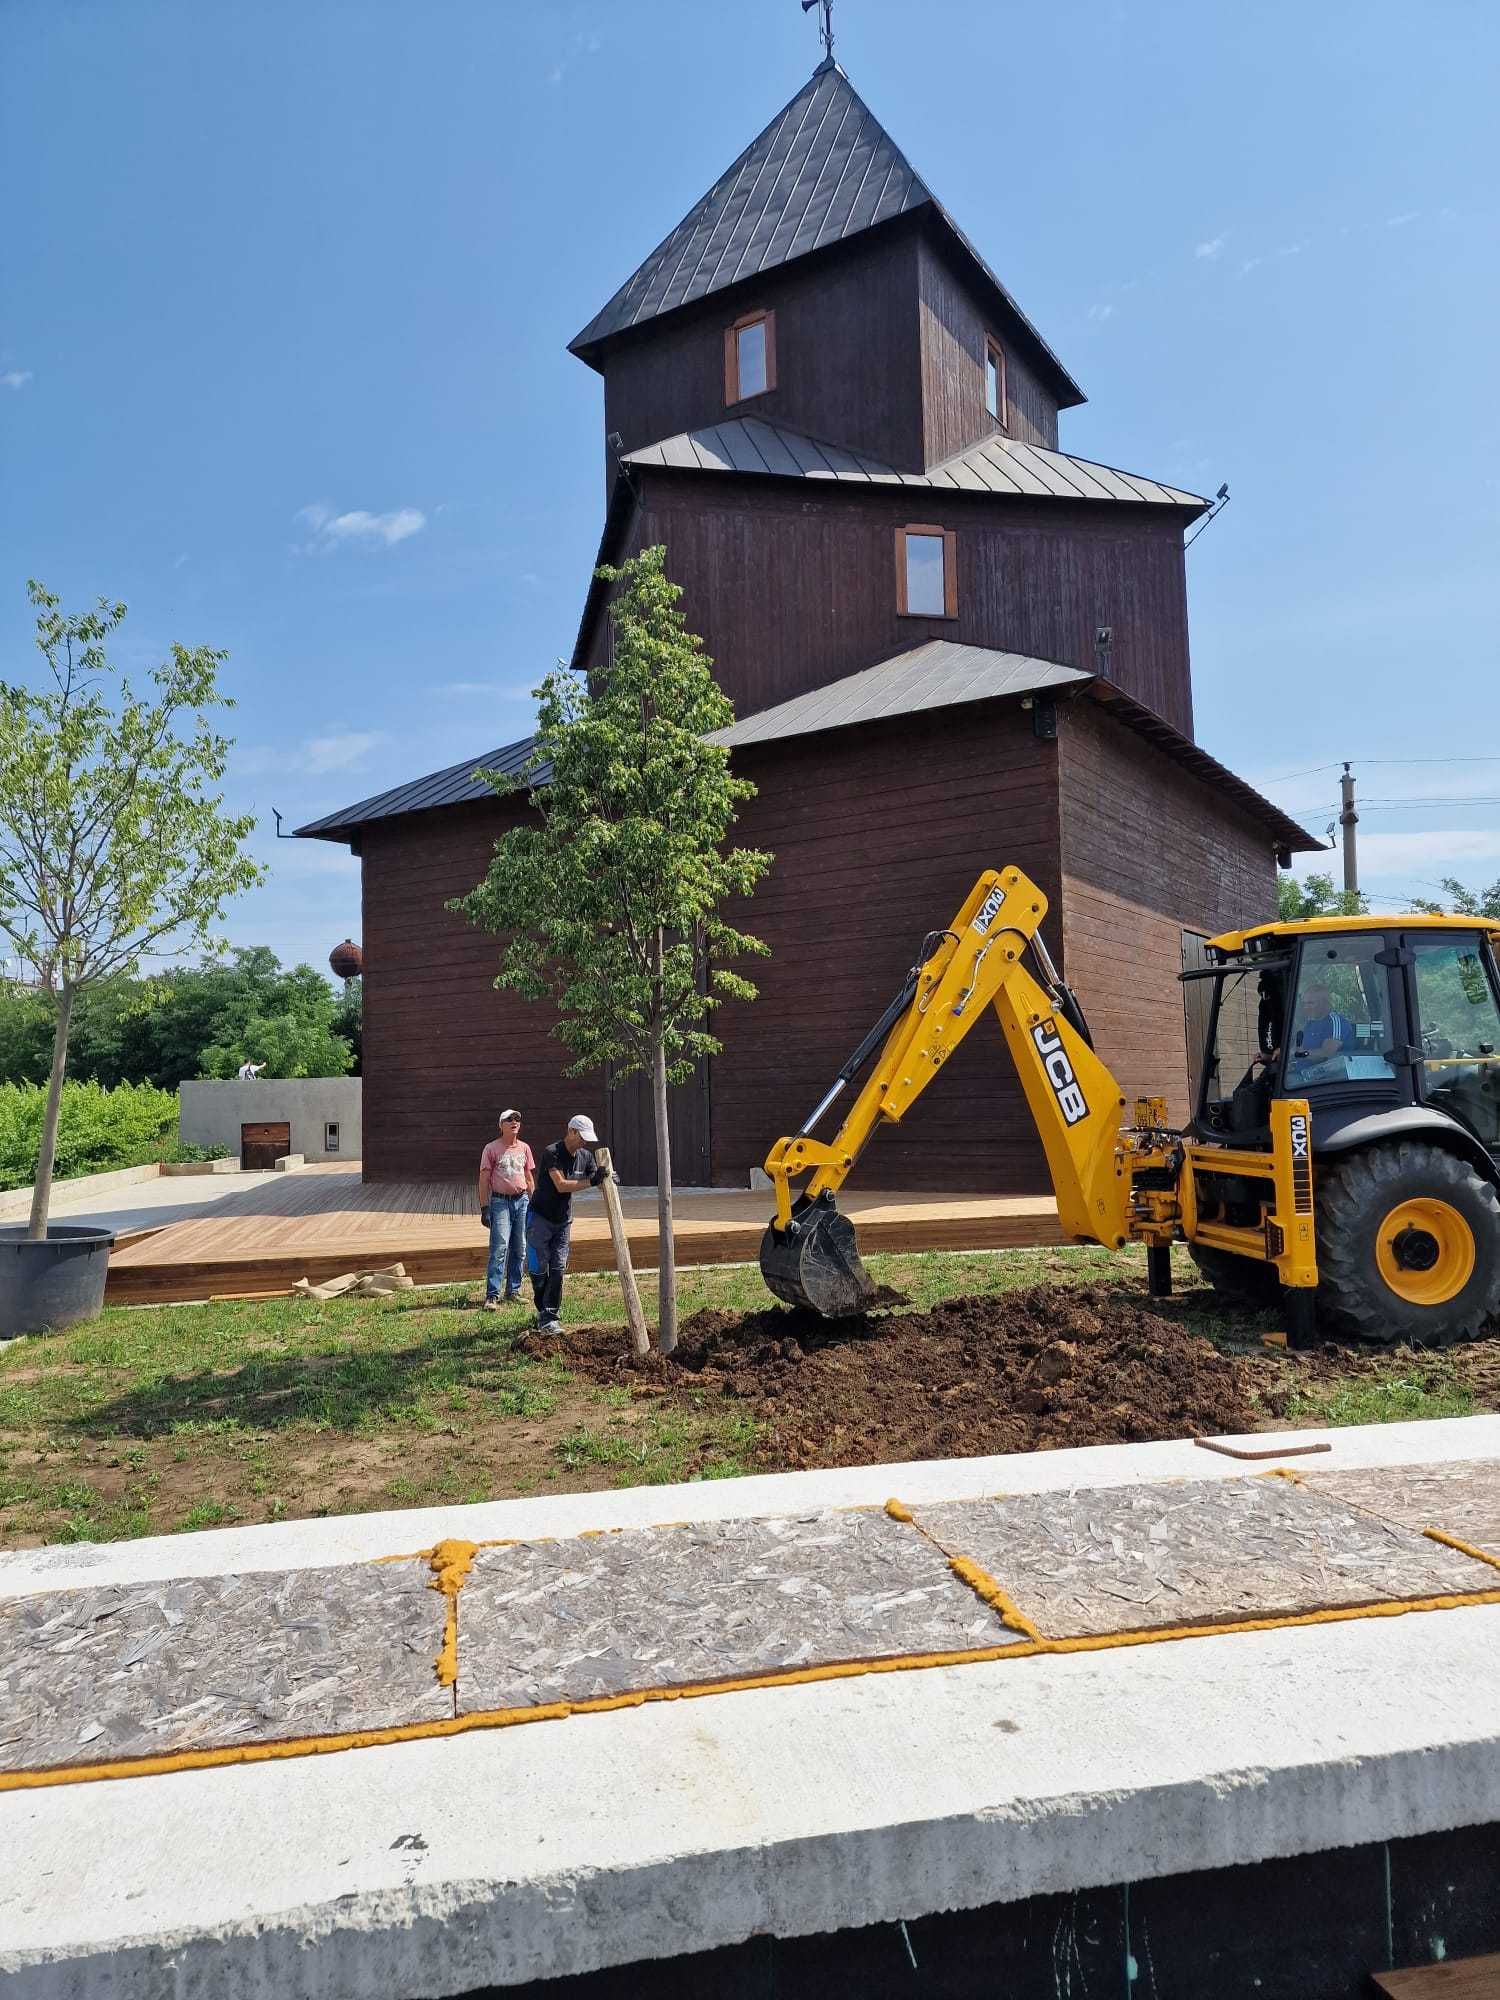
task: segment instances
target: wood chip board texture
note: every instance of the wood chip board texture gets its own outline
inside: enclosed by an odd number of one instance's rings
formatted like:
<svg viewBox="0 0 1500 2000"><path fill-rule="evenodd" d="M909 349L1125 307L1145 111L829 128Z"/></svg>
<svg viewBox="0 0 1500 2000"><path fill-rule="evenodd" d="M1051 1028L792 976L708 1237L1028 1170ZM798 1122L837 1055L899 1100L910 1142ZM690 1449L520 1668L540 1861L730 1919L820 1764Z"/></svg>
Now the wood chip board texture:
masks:
<svg viewBox="0 0 1500 2000"><path fill-rule="evenodd" d="M880 1512L819 1512L796 1518L709 1522L480 1550L459 1600L459 1713L577 1701L880 1658L979 1650L1018 1642L995 1613L954 1576L945 1558L911 1528Z"/></svg>
<svg viewBox="0 0 1500 2000"><path fill-rule="evenodd" d="M446 1605L423 1561L227 1576L41 1594L0 1603L0 1769L25 1770L385 1727L452 1716L453 1692L437 1683L434 1662L442 1642Z"/></svg>
<svg viewBox="0 0 1500 2000"><path fill-rule="evenodd" d="M1303 1475L1308 1489L1415 1530L1436 1528L1500 1559L1500 1460L1454 1462L1423 1466L1360 1469Z"/></svg>
<svg viewBox="0 0 1500 2000"><path fill-rule="evenodd" d="M1113 1488L929 1505L913 1510L917 1524L951 1555L968 1557L994 1578L1045 1637L1100 1637L1122 1631L1216 1623L1484 1590L1493 1579L1483 1566L1414 1532L1276 1479L1254 1478L1166 1486Z"/></svg>

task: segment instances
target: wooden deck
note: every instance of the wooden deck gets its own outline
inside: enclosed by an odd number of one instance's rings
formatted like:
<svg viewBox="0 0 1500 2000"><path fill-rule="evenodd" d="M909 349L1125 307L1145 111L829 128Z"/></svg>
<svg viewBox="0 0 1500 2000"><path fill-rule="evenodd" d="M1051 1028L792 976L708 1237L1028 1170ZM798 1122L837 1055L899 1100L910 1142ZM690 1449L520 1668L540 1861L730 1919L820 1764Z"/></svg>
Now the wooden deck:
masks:
<svg viewBox="0 0 1500 2000"><path fill-rule="evenodd" d="M352 1270L375 1268L399 1260L419 1283L482 1279L488 1243L477 1217L473 1181L364 1185L354 1164L310 1168L229 1197L208 1214L159 1229L118 1246L111 1259L106 1299L112 1305L282 1294L303 1276L315 1282ZM1054 1244L1062 1241L1051 1197L956 1198L947 1196L850 1193L840 1204L857 1224L865 1252L1005 1248ZM684 1264L754 1261L772 1203L770 1193L729 1191L678 1195L675 1206L677 1259ZM593 1194L575 1198L572 1268L581 1271L610 1268L613 1260L601 1199ZM632 1256L643 1269L656 1261L655 1195L624 1196Z"/></svg>

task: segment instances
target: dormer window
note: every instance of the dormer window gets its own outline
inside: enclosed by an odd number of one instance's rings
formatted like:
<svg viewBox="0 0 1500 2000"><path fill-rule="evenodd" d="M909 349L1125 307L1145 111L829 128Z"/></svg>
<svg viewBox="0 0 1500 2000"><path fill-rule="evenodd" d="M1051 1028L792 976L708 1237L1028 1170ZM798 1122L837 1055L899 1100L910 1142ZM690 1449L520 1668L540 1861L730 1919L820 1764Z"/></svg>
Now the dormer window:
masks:
<svg viewBox="0 0 1500 2000"><path fill-rule="evenodd" d="M993 336L987 336L985 344L985 406L989 414L999 422L1003 428L1007 427L1005 359L1003 350Z"/></svg>
<svg viewBox="0 0 1500 2000"><path fill-rule="evenodd" d="M767 392L776 386L774 310L744 315L727 329L725 335L725 402L732 405Z"/></svg>
<svg viewBox="0 0 1500 2000"><path fill-rule="evenodd" d="M912 524L896 530L897 592L897 615L934 618L953 618L957 616L956 561L956 539L954 532L935 526Z"/></svg>

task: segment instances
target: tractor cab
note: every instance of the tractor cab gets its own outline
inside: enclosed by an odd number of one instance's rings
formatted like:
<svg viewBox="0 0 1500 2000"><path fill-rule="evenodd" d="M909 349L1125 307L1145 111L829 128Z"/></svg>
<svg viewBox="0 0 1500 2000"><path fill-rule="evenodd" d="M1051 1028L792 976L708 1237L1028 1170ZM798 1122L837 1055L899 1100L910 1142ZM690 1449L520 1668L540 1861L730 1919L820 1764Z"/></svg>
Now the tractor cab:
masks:
<svg viewBox="0 0 1500 2000"><path fill-rule="evenodd" d="M1312 1109L1315 1156L1370 1142L1393 1113L1402 1132L1431 1132L1493 1177L1500 1154L1500 991L1493 934L1473 920L1415 916L1397 920L1357 917L1269 925L1211 940L1208 966L1182 976L1208 986L1208 1004L1189 1008L1204 1023L1192 1136L1240 1146L1269 1143L1270 1103L1278 1097L1306 1098Z"/></svg>

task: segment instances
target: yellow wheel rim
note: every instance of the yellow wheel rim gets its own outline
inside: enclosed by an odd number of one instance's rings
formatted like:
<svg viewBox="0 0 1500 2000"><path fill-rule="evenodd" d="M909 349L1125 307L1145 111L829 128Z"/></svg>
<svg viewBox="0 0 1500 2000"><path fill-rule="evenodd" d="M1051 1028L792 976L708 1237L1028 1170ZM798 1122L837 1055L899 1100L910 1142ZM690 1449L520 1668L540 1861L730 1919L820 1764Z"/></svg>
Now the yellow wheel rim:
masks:
<svg viewBox="0 0 1500 2000"><path fill-rule="evenodd" d="M1431 1307L1448 1302L1464 1289L1475 1269L1476 1251L1472 1230L1462 1214L1448 1203L1432 1197L1404 1201L1387 1213L1377 1232L1376 1255L1381 1278L1396 1295L1408 1303Z"/></svg>

